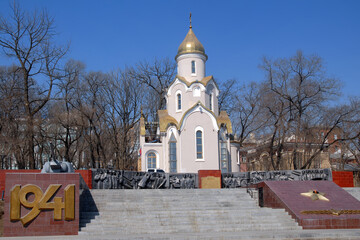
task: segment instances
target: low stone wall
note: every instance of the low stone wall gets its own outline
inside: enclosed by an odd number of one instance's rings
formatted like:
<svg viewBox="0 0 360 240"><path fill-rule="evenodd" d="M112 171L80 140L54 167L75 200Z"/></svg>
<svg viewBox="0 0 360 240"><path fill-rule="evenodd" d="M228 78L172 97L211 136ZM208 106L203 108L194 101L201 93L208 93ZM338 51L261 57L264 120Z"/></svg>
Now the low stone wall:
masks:
<svg viewBox="0 0 360 240"><path fill-rule="evenodd" d="M119 170L97 169L92 169L92 188L97 189L142 189L177 188L181 189L192 188L199 188L198 174L194 173L161 173L157 172L153 173L139 172ZM221 188L235 188L246 187L265 181L295 181L318 180L325 180L332 181L332 173L330 169L309 169L307 170L286 170L278 171L256 172L257 171L249 172L227 173L221 173Z"/></svg>
<svg viewBox="0 0 360 240"><path fill-rule="evenodd" d="M268 171L256 171L250 172L228 173L222 173L222 188L232 188L245 187L253 185L261 182L268 181L298 181L317 180L321 180L332 181L332 173L331 169L308 169L304 170L290 170Z"/></svg>
<svg viewBox="0 0 360 240"><path fill-rule="evenodd" d="M92 188L95 189L162 189L166 188L175 189L175 188L182 189L198 188L198 183L197 174L171 174L155 172L154 173L140 172L129 171L119 170L97 169L92 169Z"/></svg>

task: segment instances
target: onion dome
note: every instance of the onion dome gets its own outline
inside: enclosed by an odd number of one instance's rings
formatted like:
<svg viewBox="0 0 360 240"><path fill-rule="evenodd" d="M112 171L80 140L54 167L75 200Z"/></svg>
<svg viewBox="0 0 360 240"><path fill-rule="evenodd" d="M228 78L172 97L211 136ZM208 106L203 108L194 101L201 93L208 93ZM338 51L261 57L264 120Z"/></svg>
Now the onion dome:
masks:
<svg viewBox="0 0 360 240"><path fill-rule="evenodd" d="M179 56L183 54L192 53L198 53L204 55L206 58L207 60L207 55L205 54L205 50L203 46L197 38L194 33L192 29L191 22L191 17L190 20L190 28L185 38L178 48L178 52L175 58L175 59Z"/></svg>

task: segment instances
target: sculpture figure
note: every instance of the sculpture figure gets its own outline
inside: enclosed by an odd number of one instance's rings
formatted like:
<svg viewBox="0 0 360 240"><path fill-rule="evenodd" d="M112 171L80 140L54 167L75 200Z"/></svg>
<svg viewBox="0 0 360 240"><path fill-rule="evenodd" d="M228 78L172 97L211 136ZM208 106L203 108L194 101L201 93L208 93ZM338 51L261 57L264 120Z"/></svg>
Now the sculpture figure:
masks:
<svg viewBox="0 0 360 240"><path fill-rule="evenodd" d="M41 171L41 173L71 173L75 172L71 163L66 161L64 158L62 162L60 162L56 159L55 154L54 147L52 143L50 143L51 154L50 155L48 162L45 163Z"/></svg>

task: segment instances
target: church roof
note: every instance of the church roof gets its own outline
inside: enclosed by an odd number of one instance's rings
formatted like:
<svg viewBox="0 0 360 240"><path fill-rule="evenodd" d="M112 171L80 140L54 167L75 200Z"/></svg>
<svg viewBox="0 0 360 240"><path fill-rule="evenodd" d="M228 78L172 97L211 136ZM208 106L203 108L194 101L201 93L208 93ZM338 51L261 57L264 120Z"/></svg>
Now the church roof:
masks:
<svg viewBox="0 0 360 240"><path fill-rule="evenodd" d="M218 117L216 117L214 113L209 109L207 108L199 101L192 107L187 110L182 117L179 124L175 118L169 115L167 110L158 110L158 114L159 122L160 132L166 132L170 124L175 125L178 130L183 123L186 117L187 113L192 111L192 110L198 106L200 106L216 119L217 124L219 128L223 125L227 128L227 132L232 135L232 128L231 121L226 111L221 111Z"/></svg>
<svg viewBox="0 0 360 240"><path fill-rule="evenodd" d="M223 123L226 126L228 134L232 134L232 126L231 121L226 111L221 111L218 117L217 118L218 125L220 128Z"/></svg>
<svg viewBox="0 0 360 240"><path fill-rule="evenodd" d="M158 110L158 114L159 122L160 132L166 132L167 128L168 128L169 124L173 124L174 125L178 128L178 124L177 120L173 117L169 115L167 110Z"/></svg>
<svg viewBox="0 0 360 240"><path fill-rule="evenodd" d="M196 81L190 82L186 80L187 79L181 76L177 75L175 78L169 85L170 87L176 80L177 79L178 79L184 83L185 83L187 87L189 87L193 84L198 83L200 83L206 87L208 83L209 83L211 79L212 81L213 79L214 83L218 89L219 89L219 88L212 75L211 76L207 76L205 77L200 81Z"/></svg>
<svg viewBox="0 0 360 240"><path fill-rule="evenodd" d="M207 55L205 54L205 50L203 46L199 40L197 38L194 33L192 29L192 27L190 24L190 28L185 38L178 48L178 52L175 58L175 59L179 56L183 54L192 53L198 53L204 55L206 58L207 60Z"/></svg>

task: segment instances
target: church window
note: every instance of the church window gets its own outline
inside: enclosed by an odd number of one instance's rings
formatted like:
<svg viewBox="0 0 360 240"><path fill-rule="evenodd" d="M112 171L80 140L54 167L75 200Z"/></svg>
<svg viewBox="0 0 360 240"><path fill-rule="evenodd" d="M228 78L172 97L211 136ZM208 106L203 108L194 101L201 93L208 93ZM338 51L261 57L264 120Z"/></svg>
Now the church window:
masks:
<svg viewBox="0 0 360 240"><path fill-rule="evenodd" d="M226 142L221 142L220 144L221 166L221 171L226 173L227 171L228 173L228 161L227 146Z"/></svg>
<svg viewBox="0 0 360 240"><path fill-rule="evenodd" d="M237 164L240 165L240 157L241 159L240 153L241 152L237 151L237 156L236 154L237 158Z"/></svg>
<svg viewBox="0 0 360 240"><path fill-rule="evenodd" d="M214 92L215 90L213 84L208 84L207 89L207 98L206 100L208 108L212 111L214 111Z"/></svg>
<svg viewBox="0 0 360 240"><path fill-rule="evenodd" d="M196 133L196 145L197 159L203 159L203 132L201 130L197 130Z"/></svg>
<svg viewBox="0 0 360 240"><path fill-rule="evenodd" d="M151 168L156 168L156 154L154 152L150 152L147 157L148 163L148 169Z"/></svg>
<svg viewBox="0 0 360 240"><path fill-rule="evenodd" d="M182 102L181 95L179 92L177 95L177 109L178 111L182 109Z"/></svg>
<svg viewBox="0 0 360 240"><path fill-rule="evenodd" d="M192 74L196 74L196 70L195 61L191 61L191 72Z"/></svg>
<svg viewBox="0 0 360 240"><path fill-rule="evenodd" d="M177 171L177 166L176 149L176 140L174 136L174 134L172 134L169 141L169 155L170 169L170 173L176 173Z"/></svg>

